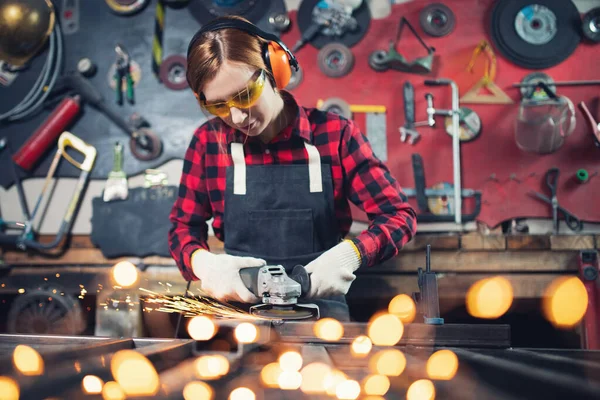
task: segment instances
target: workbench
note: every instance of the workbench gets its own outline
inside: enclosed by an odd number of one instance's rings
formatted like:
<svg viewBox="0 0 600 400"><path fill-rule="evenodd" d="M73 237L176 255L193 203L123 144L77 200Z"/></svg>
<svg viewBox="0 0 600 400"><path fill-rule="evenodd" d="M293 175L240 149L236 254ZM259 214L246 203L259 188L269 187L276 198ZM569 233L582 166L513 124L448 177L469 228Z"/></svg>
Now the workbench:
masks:
<svg viewBox="0 0 600 400"><path fill-rule="evenodd" d="M244 321L217 321L217 333L209 340L124 338L65 336L0 335L0 375L9 376L19 385L22 399L49 397L76 399L101 397L84 391L83 378L92 374L105 382L116 381L124 391L144 383L148 394L138 398L169 399L238 399L233 391L251 390L254 395L242 398L261 399L333 398L328 393L344 399L366 398L366 392L382 395L371 399L481 399L598 398L600 394L600 354L590 351L511 348L505 336L489 336L485 342L447 341L446 345L434 346L423 341L423 327L418 324L407 325L402 341L393 346L374 346L367 352L353 352L352 342L359 336L366 334L367 324L343 323L344 334L340 340L330 341L314 333L314 322L287 322L280 324L253 322L258 338L251 342L239 342L232 333ZM40 376L22 376L10 360L17 345L28 345L39 353L45 366ZM435 372L429 366L432 354L442 349L454 353L459 366L448 361L441 364L443 372ZM207 356L220 358L218 371L210 377L198 366ZM285 364L279 357L290 350L301 356L301 365ZM123 371L114 365L123 365L124 355L137 361L138 368ZM281 371L269 375L267 365L290 371L286 380L281 379ZM366 385L366 378L378 374L379 384ZM326 373L318 375L307 373L316 364ZM201 389L208 390L213 397L200 397ZM385 355L395 362L382 364ZM432 388L436 396L424 395Z"/></svg>
<svg viewBox="0 0 600 400"><path fill-rule="evenodd" d="M410 294L418 291L417 268L425 266L425 246L431 244L431 268L437 275L441 317L460 309L464 310L466 294L471 285L480 279L493 276L504 276L512 285L515 304L522 306L519 322L512 328L527 333L534 314L539 314L541 298L550 283L560 276L579 276L579 258L582 251L597 251L600 247L600 235L571 235L557 236L535 235L470 234L416 235L397 257L380 266L357 272L357 278L347 296L353 319L364 323L377 311L386 308L393 297L401 293ZM105 259L99 249L94 247L86 235L69 237L66 250L49 257L16 251L6 251L0 258L4 263L4 272L0 279L0 295L18 295L17 290L24 289L25 293L33 293L42 285L60 288L60 292L91 303L86 303L91 309L82 311L96 328L90 333L107 335L114 332L139 336L144 334L143 326L149 318L159 318L155 314L144 313L137 307L123 318L112 312L101 312L106 306L106 299L112 296L129 297L134 304L141 294L134 291L114 291L110 268L120 260L132 260L140 269L139 286L158 293L185 294L186 283L172 259L158 257ZM166 315L153 325L158 326L156 334L173 334ZM531 336L526 344L533 346L553 343L550 337ZM222 243L210 236L209 247L216 253L223 251ZM568 340L574 347L578 344L578 332L567 332ZM464 313L453 316L460 319L470 317ZM50 241L52 237L42 237L41 241ZM191 291L196 290L196 284L192 284ZM553 340L564 342L562 338Z"/></svg>

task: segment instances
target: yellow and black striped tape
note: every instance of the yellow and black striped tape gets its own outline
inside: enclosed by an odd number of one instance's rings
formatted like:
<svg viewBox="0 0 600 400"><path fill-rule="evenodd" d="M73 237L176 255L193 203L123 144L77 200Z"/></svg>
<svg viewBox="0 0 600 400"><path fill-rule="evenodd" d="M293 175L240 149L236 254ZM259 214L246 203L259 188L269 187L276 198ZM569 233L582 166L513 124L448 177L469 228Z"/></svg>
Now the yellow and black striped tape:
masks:
<svg viewBox="0 0 600 400"><path fill-rule="evenodd" d="M156 77L160 80L160 67L162 63L163 55L163 42L164 30L165 10L165 6L162 0L158 0L156 5L154 31L152 53L152 70Z"/></svg>

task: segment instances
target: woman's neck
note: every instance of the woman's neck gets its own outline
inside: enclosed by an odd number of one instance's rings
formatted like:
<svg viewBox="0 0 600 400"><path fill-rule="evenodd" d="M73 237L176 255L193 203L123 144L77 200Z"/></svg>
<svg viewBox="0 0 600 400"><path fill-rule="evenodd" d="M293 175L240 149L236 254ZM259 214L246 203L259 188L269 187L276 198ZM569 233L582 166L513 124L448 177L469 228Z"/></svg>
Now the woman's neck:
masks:
<svg viewBox="0 0 600 400"><path fill-rule="evenodd" d="M288 124L290 120L291 112L290 107L287 105L282 96L277 96L275 107L274 117L259 137L262 142L268 143L276 137L280 131L282 131Z"/></svg>

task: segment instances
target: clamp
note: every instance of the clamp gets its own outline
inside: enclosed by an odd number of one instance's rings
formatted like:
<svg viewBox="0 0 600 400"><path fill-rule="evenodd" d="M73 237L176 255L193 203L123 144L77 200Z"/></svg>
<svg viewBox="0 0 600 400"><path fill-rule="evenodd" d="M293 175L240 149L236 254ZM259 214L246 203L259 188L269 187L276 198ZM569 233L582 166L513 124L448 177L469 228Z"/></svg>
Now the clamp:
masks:
<svg viewBox="0 0 600 400"><path fill-rule="evenodd" d="M129 54L121 44L117 44L115 51L117 54L116 68L114 77L115 81L116 98L119 105L123 105L123 79L126 83L126 89L127 99L130 104L134 104L134 82L131 73L130 57Z"/></svg>

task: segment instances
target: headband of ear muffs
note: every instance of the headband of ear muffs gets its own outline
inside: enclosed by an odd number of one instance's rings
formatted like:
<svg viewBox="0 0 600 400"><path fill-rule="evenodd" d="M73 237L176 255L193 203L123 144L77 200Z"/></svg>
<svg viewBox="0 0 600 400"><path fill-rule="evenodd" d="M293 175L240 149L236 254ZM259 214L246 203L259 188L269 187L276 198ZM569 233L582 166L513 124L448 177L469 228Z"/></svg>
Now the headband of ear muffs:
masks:
<svg viewBox="0 0 600 400"><path fill-rule="evenodd" d="M213 20L202 27L194 36L189 43L187 55L189 56L192 48L201 35L210 31L215 31L228 28L238 29L267 40L262 50L262 54L264 62L272 76L278 89L284 89L288 84L292 73L291 66L297 71L299 67L297 60L290 50L275 35L265 32L252 24L241 20Z"/></svg>

